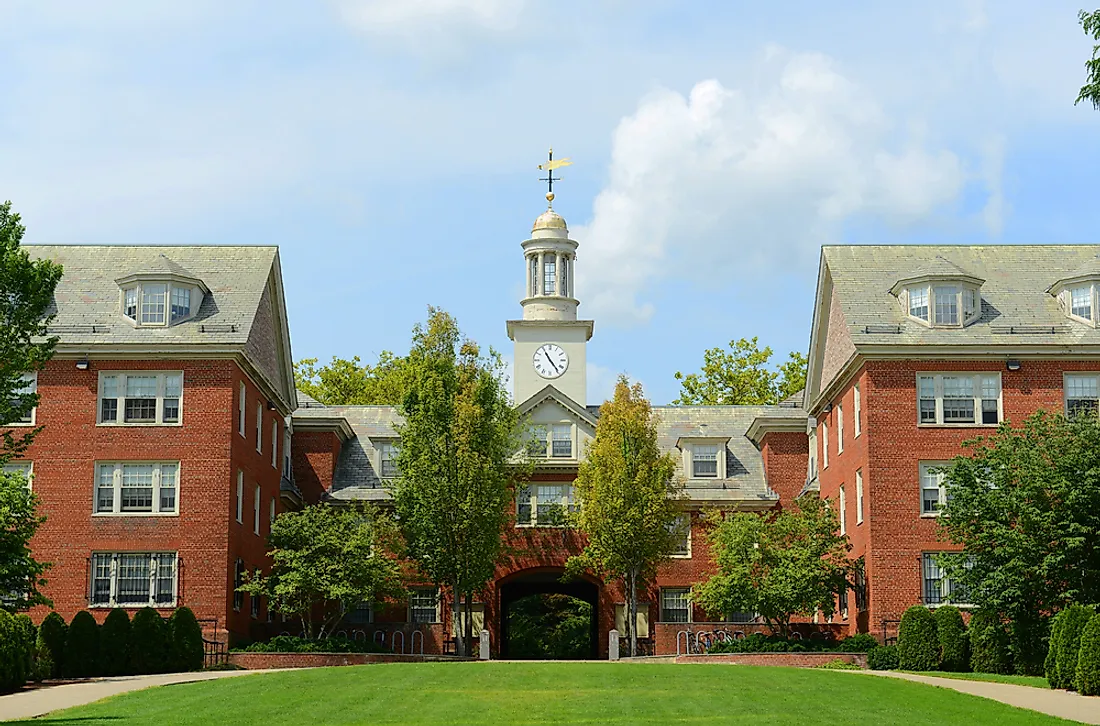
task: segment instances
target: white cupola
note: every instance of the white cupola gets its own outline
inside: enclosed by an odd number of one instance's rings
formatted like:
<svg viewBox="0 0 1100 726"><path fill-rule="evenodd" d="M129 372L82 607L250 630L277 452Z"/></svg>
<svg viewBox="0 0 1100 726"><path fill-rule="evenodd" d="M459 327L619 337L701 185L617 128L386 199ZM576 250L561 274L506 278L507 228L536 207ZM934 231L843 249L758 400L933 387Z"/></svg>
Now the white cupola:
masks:
<svg viewBox="0 0 1100 726"><path fill-rule="evenodd" d="M576 320L579 303L575 297L574 286L574 266L578 244L570 239L566 221L552 209L554 195L551 191L546 196L549 208L535 220L530 237L522 243L525 258L526 294L522 302L525 320Z"/></svg>

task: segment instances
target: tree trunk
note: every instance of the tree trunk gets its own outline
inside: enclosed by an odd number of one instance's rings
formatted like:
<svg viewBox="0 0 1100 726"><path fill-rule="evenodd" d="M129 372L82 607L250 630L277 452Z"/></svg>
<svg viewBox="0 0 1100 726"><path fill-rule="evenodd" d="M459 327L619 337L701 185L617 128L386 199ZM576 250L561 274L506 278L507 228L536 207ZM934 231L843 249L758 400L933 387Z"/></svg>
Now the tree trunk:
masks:
<svg viewBox="0 0 1100 726"><path fill-rule="evenodd" d="M457 619L460 612L461 602L461 598L457 588L452 586L450 589L452 603L451 612L453 624ZM455 652L457 656L465 656L465 646L463 636L463 629L459 627L454 627L456 648Z"/></svg>
<svg viewBox="0 0 1100 726"><path fill-rule="evenodd" d="M468 649L472 651L473 641L474 637L472 619L472 593L467 592L465 598L464 625L466 643L468 644Z"/></svg>
<svg viewBox="0 0 1100 726"><path fill-rule="evenodd" d="M629 635L630 647L630 654L633 659L637 654L637 635L636 631L637 615L637 579L636 572L632 571L629 575L629 592L628 623L627 627Z"/></svg>

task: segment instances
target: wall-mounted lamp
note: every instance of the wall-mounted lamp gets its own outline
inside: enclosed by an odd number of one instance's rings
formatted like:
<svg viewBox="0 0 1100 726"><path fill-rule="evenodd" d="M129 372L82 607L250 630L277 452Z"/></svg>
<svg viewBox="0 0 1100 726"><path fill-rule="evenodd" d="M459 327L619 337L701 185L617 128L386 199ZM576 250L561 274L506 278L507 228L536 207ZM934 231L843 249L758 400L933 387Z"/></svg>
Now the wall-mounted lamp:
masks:
<svg viewBox="0 0 1100 726"><path fill-rule="evenodd" d="M1006 361L1006 369L1013 372L1021 370L1021 364L1019 360L1014 359L1010 359Z"/></svg>
<svg viewBox="0 0 1100 726"><path fill-rule="evenodd" d="M833 407L832 403L828 403L822 408L823 412L827 414L831 412Z"/></svg>
<svg viewBox="0 0 1100 726"><path fill-rule="evenodd" d="M77 370L83 371L88 370L90 364L88 359L85 357L76 362L76 366Z"/></svg>
<svg viewBox="0 0 1100 726"><path fill-rule="evenodd" d="M267 402L267 408L270 412L276 409L275 403L269 400Z"/></svg>

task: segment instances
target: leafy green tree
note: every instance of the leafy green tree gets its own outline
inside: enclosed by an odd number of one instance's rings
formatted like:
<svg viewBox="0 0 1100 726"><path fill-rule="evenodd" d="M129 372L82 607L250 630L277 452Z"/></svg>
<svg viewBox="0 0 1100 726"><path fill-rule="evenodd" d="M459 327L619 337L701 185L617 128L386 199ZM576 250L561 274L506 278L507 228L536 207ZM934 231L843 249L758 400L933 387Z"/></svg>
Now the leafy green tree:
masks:
<svg viewBox="0 0 1100 726"><path fill-rule="evenodd" d="M940 667L943 671L952 672L966 672L969 668L969 655L967 631L961 614L957 607L946 605L936 609L934 615L940 650Z"/></svg>
<svg viewBox="0 0 1100 726"><path fill-rule="evenodd" d="M612 400L602 404L594 438L580 467L574 485L579 508L569 519L589 540L582 553L567 561L567 571L576 576L590 569L605 578L623 581L627 599L626 633L632 657L637 654L637 590L655 574L657 567L671 557L682 534L683 487L675 475L675 459L659 449L655 417L639 383L632 385L623 375L617 382Z"/></svg>
<svg viewBox="0 0 1100 726"><path fill-rule="evenodd" d="M807 365L807 357L797 352L790 353L787 361L774 370L768 367L773 353L771 347L759 348L757 336L750 339L743 338L729 343L729 350L714 348L705 351L702 372L686 374L678 372L674 376L681 384L680 396L672 403L679 405L753 405L774 404L804 389Z"/></svg>
<svg viewBox="0 0 1100 726"><path fill-rule="evenodd" d="M100 664L98 670L99 674L107 676L129 675L131 655L131 622L128 614L124 609L114 608L108 614L102 626L101 631L99 654Z"/></svg>
<svg viewBox="0 0 1100 726"><path fill-rule="evenodd" d="M375 365L363 364L357 356L349 360L334 357L329 365L319 366L316 358L303 359L294 364L296 387L325 405L397 405L401 403L409 381L408 358L394 355L391 351L382 351Z"/></svg>
<svg viewBox="0 0 1100 726"><path fill-rule="evenodd" d="M47 655L51 663L51 670L47 677L54 678L60 677L62 671L68 627L62 617L57 612L51 612L43 620L39 628L37 640L37 649L40 656Z"/></svg>
<svg viewBox="0 0 1100 726"><path fill-rule="evenodd" d="M971 617L968 631L970 646L971 670L976 673L1007 674L1013 672L1008 632L1000 616L995 613L980 610Z"/></svg>
<svg viewBox="0 0 1100 726"><path fill-rule="evenodd" d="M1079 13L1079 20L1084 32L1096 42L1093 48L1092 58L1086 61L1086 84L1081 88L1075 104L1085 101L1092 103L1095 110L1100 110L1100 9L1090 13L1081 9Z"/></svg>
<svg viewBox="0 0 1100 726"><path fill-rule="evenodd" d="M472 635L472 597L491 579L502 554L502 532L511 514L512 483L524 473L511 464L522 443L519 421L504 380L504 363L493 349L484 356L476 343L463 337L455 319L440 309L430 308L427 323L415 326L408 363L409 386L399 408L405 422L396 428L400 439L397 461L399 473L390 486L398 522L409 556L435 585L445 587L456 613L461 597L466 601L465 628L456 639L457 653L464 654Z"/></svg>
<svg viewBox="0 0 1100 726"><path fill-rule="evenodd" d="M288 512L277 517L271 527L268 542L272 566L269 575L252 578L238 589L255 597L267 597L270 610L300 619L306 636L311 639L325 637L347 612L363 602L376 603L400 593L398 565L386 552L391 527L373 506L356 506L337 507L318 503L296 512Z"/></svg>
<svg viewBox="0 0 1100 726"><path fill-rule="evenodd" d="M803 498L797 507L768 516L744 512L729 514L724 519L716 512L710 516L712 528L707 537L718 573L695 589L695 598L709 613L758 612L775 632L787 638L791 619L797 615L809 616L820 610L830 615L835 609L835 597L847 586L858 565L847 558L850 547L846 536L839 535L839 521L834 511L818 498Z"/></svg>
<svg viewBox="0 0 1100 726"><path fill-rule="evenodd" d="M200 670L203 666L205 653L203 643L201 627L191 609L185 606L176 609L168 619L170 669L179 672L184 672Z"/></svg>
<svg viewBox="0 0 1100 726"><path fill-rule="evenodd" d="M30 488L23 473L0 471L0 592L8 593L0 607L12 611L23 611L40 604L52 604L39 590L47 583L43 576L49 565L35 560L29 542L46 518L38 514L39 498Z"/></svg>
<svg viewBox="0 0 1100 726"><path fill-rule="evenodd" d="M1051 688L1069 689L1074 687L1081 636L1085 626L1096 612L1093 607L1074 605L1059 612L1052 622L1046 665L1046 676Z"/></svg>
<svg viewBox="0 0 1100 726"><path fill-rule="evenodd" d="M89 677L98 675L99 659L99 626L90 612L81 609L73 618L67 630L63 663L63 674L68 677Z"/></svg>
<svg viewBox="0 0 1100 726"><path fill-rule="evenodd" d="M533 595L517 600L510 606L508 627L509 643L509 657L514 659L559 660L574 660L592 657L590 628L592 613L591 604L564 594L551 593Z"/></svg>
<svg viewBox="0 0 1100 726"><path fill-rule="evenodd" d="M964 553L940 557L951 579L964 587L972 604L1006 618L1010 626L1013 661L1018 673L1041 674L1046 653L1047 615L1074 603L1100 602L1100 549L1094 547L1095 533L1100 531L1100 423L1095 416L1066 417L1040 411L1028 418L1019 429L1004 423L993 435L968 442L969 456L960 456L946 469L945 480L950 496L938 519L945 538L964 545Z"/></svg>
<svg viewBox="0 0 1100 726"><path fill-rule="evenodd" d="M1090 696L1100 695L1100 615L1093 615L1085 626L1080 637L1079 651L1074 681L1075 688L1081 695Z"/></svg>
<svg viewBox="0 0 1100 726"><path fill-rule="evenodd" d="M898 634L898 644L899 666L901 670L926 671L937 670L940 664L940 645L938 636L936 619L930 610L923 606L918 605L908 608L902 617Z"/></svg>

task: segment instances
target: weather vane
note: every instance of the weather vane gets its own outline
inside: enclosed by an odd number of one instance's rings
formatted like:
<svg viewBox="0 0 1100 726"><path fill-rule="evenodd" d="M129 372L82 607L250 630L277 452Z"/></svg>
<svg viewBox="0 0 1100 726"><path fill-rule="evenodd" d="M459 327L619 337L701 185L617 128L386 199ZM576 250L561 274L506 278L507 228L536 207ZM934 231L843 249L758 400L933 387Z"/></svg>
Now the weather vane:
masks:
<svg viewBox="0 0 1100 726"><path fill-rule="evenodd" d="M553 170L567 166L572 165L572 161L569 158L554 160L553 155L553 149L550 148L547 162L538 166L538 169L547 172L547 176L538 180L548 182L548 192L546 195L547 202L551 204L555 196L553 192L553 183L556 181L562 181L561 177L554 177Z"/></svg>

